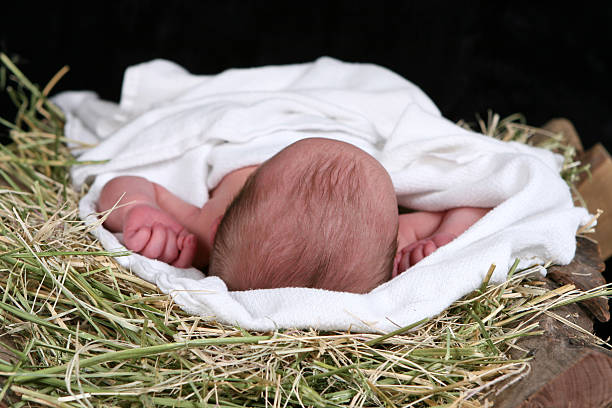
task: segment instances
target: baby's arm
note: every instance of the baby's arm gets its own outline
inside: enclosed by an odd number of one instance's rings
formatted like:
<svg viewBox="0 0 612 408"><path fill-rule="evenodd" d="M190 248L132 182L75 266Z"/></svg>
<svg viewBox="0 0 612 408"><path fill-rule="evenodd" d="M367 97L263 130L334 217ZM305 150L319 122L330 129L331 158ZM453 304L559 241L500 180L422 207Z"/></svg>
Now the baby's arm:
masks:
<svg viewBox="0 0 612 408"><path fill-rule="evenodd" d="M105 227L114 232L123 232L126 247L147 257L160 260L182 268L191 266L195 256L197 244L196 237L183 226L188 225L199 215L199 208L185 202L161 186L140 177L130 176L123 176L112 179L104 187L98 202L98 211L106 211L118 203L117 208L109 214L104 223Z"/></svg>
<svg viewBox="0 0 612 408"><path fill-rule="evenodd" d="M399 215L399 221L398 246L400 250L396 258L396 268L398 273L417 263L440 247L447 244L465 231L488 212L491 208L460 207L443 212L418 212Z"/></svg>

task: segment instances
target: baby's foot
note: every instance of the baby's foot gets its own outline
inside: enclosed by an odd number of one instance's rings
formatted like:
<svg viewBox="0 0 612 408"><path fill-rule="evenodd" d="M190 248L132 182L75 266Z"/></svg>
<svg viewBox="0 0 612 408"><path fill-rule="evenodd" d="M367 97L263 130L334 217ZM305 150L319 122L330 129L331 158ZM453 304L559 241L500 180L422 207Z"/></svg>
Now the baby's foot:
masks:
<svg viewBox="0 0 612 408"><path fill-rule="evenodd" d="M401 250L401 258L398 265L398 272L400 273L419 262L440 247L447 244L456 238L453 234L447 233L436 233L436 234L421 240L415 242L406 247Z"/></svg>

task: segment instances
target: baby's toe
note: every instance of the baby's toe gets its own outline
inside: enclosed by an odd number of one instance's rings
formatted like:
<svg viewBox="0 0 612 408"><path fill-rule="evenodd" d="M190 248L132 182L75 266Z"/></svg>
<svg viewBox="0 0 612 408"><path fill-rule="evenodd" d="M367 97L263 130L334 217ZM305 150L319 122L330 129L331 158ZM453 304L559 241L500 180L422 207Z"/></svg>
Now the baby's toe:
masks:
<svg viewBox="0 0 612 408"><path fill-rule="evenodd" d="M424 256L423 251L423 245L418 245L411 251L410 258L410 262L411 266L415 265L417 263L422 260Z"/></svg>
<svg viewBox="0 0 612 408"><path fill-rule="evenodd" d="M432 241L428 241L424 246L423 253L424 257L428 256L432 253L438 248L436 246Z"/></svg>

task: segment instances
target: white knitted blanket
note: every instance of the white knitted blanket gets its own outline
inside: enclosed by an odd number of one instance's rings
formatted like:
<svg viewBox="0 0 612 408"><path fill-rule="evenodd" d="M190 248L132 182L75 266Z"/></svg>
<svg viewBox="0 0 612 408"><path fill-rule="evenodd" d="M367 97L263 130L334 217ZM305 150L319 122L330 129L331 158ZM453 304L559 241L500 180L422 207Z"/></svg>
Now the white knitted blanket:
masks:
<svg viewBox="0 0 612 408"><path fill-rule="evenodd" d="M95 222L95 204L103 185L114 176L128 174L143 176L163 185L187 201L199 206L208 199L208 191L228 172L249 165L261 163L287 145L303 138L316 136L343 140L354 144L376 157L390 173L401 205L414 209L439 210L460 206L495 207L465 233L402 274L365 295L304 288L287 288L230 292L218 277L206 277L197 269L180 269L134 254L116 260L173 297L175 302L188 312L257 331L291 327L372 332L386 332L436 314L481 284L491 264L497 264L491 281L503 281L514 258L520 258L524 264L549 261L566 264L574 257L576 228L589 217L585 209L574 207L567 185L558 175L562 158L546 151L516 143L505 143L462 129L442 117L434 104L418 87L387 69L372 64L351 64L325 57L313 63L245 69L232 69L213 76L195 76L170 61L156 60L131 67L126 71L120 104L100 100L93 92L65 92L53 98L68 116L65 131L68 138L97 145L89 149L74 149L80 160L111 160L107 164L75 166L71 175L77 188L93 179L89 192L80 202L80 216L89 222ZM99 226L94 232L106 249L122 249L117 236Z"/></svg>

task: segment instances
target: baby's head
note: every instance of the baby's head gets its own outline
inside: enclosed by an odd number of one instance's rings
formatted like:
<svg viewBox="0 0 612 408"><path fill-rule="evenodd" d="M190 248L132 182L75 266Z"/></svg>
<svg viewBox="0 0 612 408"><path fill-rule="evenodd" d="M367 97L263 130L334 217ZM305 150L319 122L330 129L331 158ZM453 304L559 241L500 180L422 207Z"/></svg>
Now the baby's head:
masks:
<svg viewBox="0 0 612 408"><path fill-rule="evenodd" d="M329 139L312 138L299 141L284 149L263 164L249 177L240 193L228 208L217 230L208 272L223 279L230 290L288 287L307 287L361 293L365 293L391 278L397 246L398 215L396 198L390 178L384 168L371 156L353 145Z"/></svg>

